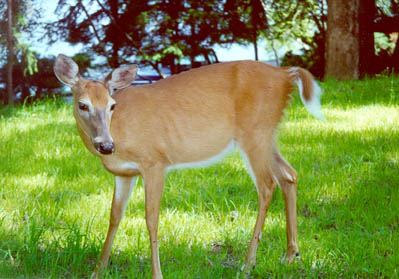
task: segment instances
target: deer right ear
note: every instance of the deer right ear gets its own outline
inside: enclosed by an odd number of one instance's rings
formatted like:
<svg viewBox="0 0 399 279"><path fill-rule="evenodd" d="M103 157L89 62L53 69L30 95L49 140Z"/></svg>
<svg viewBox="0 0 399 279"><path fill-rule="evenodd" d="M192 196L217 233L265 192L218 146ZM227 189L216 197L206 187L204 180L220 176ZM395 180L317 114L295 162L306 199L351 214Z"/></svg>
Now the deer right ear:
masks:
<svg viewBox="0 0 399 279"><path fill-rule="evenodd" d="M70 58L62 54L59 54L56 59L55 61L54 68L54 72L57 78L63 83L70 86L73 86L78 82L79 78L79 68L77 64Z"/></svg>

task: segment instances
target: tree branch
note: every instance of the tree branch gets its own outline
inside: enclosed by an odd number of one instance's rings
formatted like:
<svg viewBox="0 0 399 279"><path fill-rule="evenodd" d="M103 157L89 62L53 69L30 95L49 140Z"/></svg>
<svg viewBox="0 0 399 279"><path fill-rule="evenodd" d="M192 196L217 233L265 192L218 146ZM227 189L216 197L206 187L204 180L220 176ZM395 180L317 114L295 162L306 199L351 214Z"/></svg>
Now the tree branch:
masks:
<svg viewBox="0 0 399 279"><path fill-rule="evenodd" d="M308 5L308 3L306 3L306 6L308 6L310 13L317 27L321 34L325 34L325 29L323 25L320 21L316 14L315 14L311 5ZM322 15L324 11L322 9Z"/></svg>
<svg viewBox="0 0 399 279"><path fill-rule="evenodd" d="M135 44L135 42L131 36L127 33L122 30L117 23L115 19L112 15L102 4L99 0L96 0L97 3L100 7L103 12L107 15L108 15L111 21L114 25L117 28L122 32L129 41L133 43L133 47ZM165 77L161 70L159 69L158 64L153 62L149 60L144 61L148 63L149 63L159 75L161 78L165 78ZM134 47L139 54L145 57L145 53L137 47Z"/></svg>
<svg viewBox="0 0 399 279"><path fill-rule="evenodd" d="M269 28L268 33L270 38L269 39L271 42L271 47L273 51L275 58L277 66L281 65L280 64L278 54L276 48L275 50L274 41L274 35L269 24ZM266 0L261 0L261 3L265 13L266 18L268 18L267 8L266 4Z"/></svg>
<svg viewBox="0 0 399 279"><path fill-rule="evenodd" d="M7 35L8 45L7 43L8 52L7 79L7 94L5 98L5 103L11 106L13 105L14 98L13 89L13 60L14 56L13 43L13 38L12 9L12 2L13 1L9 0L7 2L7 20L8 20L7 24L8 28L7 29Z"/></svg>
<svg viewBox="0 0 399 279"><path fill-rule="evenodd" d="M88 12L82 3L81 0L79 0L77 4L77 5L81 7L86 16L89 23L93 30L94 34L97 39L99 43L99 45L103 50L104 48L104 44L98 33L96 28L94 24L90 18L90 16Z"/></svg>

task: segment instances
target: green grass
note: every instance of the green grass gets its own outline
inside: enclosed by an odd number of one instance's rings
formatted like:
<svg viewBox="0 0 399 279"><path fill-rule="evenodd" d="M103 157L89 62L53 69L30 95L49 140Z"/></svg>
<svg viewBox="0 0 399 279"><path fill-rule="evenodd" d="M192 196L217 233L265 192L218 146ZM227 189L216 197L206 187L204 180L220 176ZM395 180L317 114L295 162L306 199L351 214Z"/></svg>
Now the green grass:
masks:
<svg viewBox="0 0 399 279"><path fill-rule="evenodd" d="M323 111L328 119L324 123L311 117L300 103L298 96L293 99L278 133L280 151L298 172L298 220L299 244L302 260L292 265L280 264L286 248L284 204L280 189L276 191L267 217L258 253L257 265L251 274L253 278L399 278L399 77L381 77L377 79L337 83L332 80L324 81ZM87 278L92 271L101 250L107 229L113 186L113 176L104 170L99 160L87 152L77 134L70 106L58 101L44 101L28 107L6 108L0 110L0 278ZM233 278L243 263L256 217L257 205L256 191L238 154L232 154L219 164L203 169L173 171L167 175L160 222L161 264L165 278ZM150 250L144 215L144 194L141 180L139 180L117 234L109 267L104 278L151 278Z"/></svg>

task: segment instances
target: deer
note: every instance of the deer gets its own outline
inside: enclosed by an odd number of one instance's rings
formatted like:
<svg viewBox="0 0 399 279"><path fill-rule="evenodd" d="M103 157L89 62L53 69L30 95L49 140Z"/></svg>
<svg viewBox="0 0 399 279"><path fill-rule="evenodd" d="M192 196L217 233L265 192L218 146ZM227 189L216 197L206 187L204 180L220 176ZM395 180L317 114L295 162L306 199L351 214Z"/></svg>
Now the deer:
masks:
<svg viewBox="0 0 399 279"><path fill-rule="evenodd" d="M298 172L278 152L275 133L297 84L302 102L309 112L317 118L324 119L321 109L321 89L310 72L300 67L278 67L251 60L227 62L208 65L177 74L147 85L131 86L139 70L136 64L127 65L114 69L101 80L87 80L80 75L78 66L70 57L60 54L55 58L54 69L56 77L63 83L71 87L73 94L73 112L78 132L86 148L100 159L105 169L116 176L108 231L98 264L91 275L95 279L107 265L116 233L137 177L142 176L145 193L145 218L150 240L152 275L153 279L163 278L159 257L158 227L162 194L164 189L164 179L168 170L183 167L189 167L209 164L232 148L239 150L258 193L258 213L245 260L240 272L249 273L256 263L256 255L269 205L277 184L281 188L285 203L287 250L284 258L288 264L299 258L296 208Z"/></svg>

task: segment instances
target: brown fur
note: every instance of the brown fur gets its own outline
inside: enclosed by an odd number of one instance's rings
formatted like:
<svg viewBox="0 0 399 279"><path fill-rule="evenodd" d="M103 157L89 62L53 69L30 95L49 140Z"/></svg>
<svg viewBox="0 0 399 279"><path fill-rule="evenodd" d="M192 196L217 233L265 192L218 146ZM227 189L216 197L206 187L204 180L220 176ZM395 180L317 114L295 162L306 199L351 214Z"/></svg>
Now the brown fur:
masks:
<svg viewBox="0 0 399 279"><path fill-rule="evenodd" d="M292 78L283 70L261 63L249 61L217 64L197 69L162 80L153 85L137 87L129 87L116 92L113 97L117 104L111 123L111 133L113 137L116 151L114 155L102 158L108 170L118 175L129 175L130 170L117 168L112 157L143 165L150 165L161 162L166 166L186 162L200 161L217 154L233 139L240 141L241 138L249 137L256 131L267 131L272 135L281 118L283 110L286 106L292 89Z"/></svg>
<svg viewBox="0 0 399 279"><path fill-rule="evenodd" d="M151 242L153 278L162 278L159 260L157 235L160 203L163 189L164 172L167 167L178 164L202 161L218 154L234 139L246 155L253 173L259 196L259 212L244 267L247 271L256 262L256 253L266 214L276 183L280 185L285 198L287 222L287 258L290 263L298 253L297 240L296 199L296 189L297 173L284 159L278 151L274 139L274 134L292 93L294 79L301 79L304 90L303 96L306 101L312 99L313 77L304 69L281 68L275 67L259 62L241 61L210 65L176 75L153 84L139 87L127 87L116 92L112 98L107 94L108 80L112 80L113 75L109 75L104 82L94 82L81 79L73 88L75 99L74 113L80 134L86 146L94 154L100 157L105 168L117 176L109 229L101 256L100 267L107 265L114 237L128 199L133 177L141 173L145 182L146 204L146 220ZM93 138L97 136L96 131L90 131L90 125L99 125L83 119L77 107L78 102L88 100L96 111L106 110L115 99L117 105L111 120L111 111L107 115L107 122L111 121L109 134L115 146L115 152L111 155L102 155L93 148ZM59 78L64 81L75 80L74 73L64 76L58 72ZM129 80L130 76L121 71L119 77ZM107 137L107 127L97 127ZM99 270L95 270L93 277L97 276ZM74 64L67 61L69 66ZM121 81L116 79L115 84Z"/></svg>

